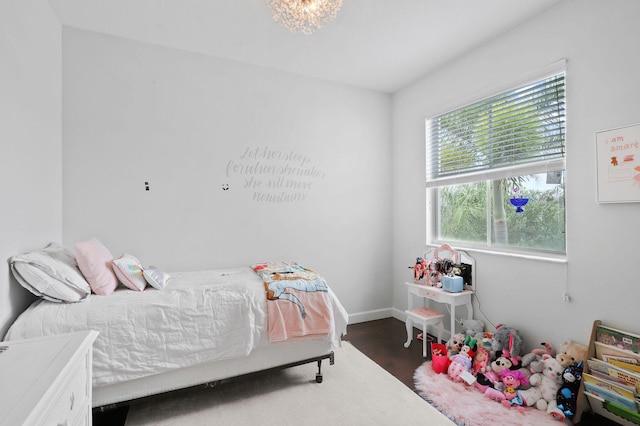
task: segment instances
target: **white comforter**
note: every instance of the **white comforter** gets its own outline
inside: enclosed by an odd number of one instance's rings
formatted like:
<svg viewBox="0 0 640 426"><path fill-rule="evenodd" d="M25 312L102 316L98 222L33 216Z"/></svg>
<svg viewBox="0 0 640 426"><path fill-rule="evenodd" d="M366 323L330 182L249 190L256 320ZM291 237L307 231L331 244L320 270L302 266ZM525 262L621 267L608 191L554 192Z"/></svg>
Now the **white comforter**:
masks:
<svg viewBox="0 0 640 426"><path fill-rule="evenodd" d="M173 369L195 365L207 361L224 359L248 355L255 348L268 343L265 289L261 280L249 267L224 270L173 273L168 286L163 291L148 287L143 293L122 288L108 296L93 296L84 302L69 304L52 303L44 300L35 303L17 319L5 337L5 341L85 330L96 330L100 333L94 345L93 368L93 387L121 382ZM329 337L335 341L346 331L346 312L332 294L338 327Z"/></svg>

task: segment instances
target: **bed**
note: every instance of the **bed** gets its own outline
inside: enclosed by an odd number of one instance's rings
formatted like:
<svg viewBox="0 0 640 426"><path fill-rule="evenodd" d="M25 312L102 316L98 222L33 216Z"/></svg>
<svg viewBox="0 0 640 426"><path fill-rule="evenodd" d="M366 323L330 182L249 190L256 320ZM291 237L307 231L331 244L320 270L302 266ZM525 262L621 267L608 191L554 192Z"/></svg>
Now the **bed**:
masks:
<svg viewBox="0 0 640 426"><path fill-rule="evenodd" d="M215 270L169 273L166 288L148 287L140 292L121 285L108 295L80 295L77 303L66 303L40 298L22 313L10 327L4 340L14 340L94 329L100 333L94 344L93 361L93 408L112 407L116 404L177 389L213 382L263 370L317 362L316 381L322 382L321 362L328 359L333 364L333 348L339 345L341 336L346 333L347 314L337 297L317 274L294 263L283 262ZM316 295L322 298L322 307L311 300Z"/></svg>

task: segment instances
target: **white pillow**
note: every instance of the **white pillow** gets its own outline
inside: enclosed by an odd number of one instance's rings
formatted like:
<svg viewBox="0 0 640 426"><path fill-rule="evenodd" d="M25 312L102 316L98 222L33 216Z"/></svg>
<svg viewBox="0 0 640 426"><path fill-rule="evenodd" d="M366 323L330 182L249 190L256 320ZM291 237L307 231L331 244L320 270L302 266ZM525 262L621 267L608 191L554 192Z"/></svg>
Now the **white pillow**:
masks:
<svg viewBox="0 0 640 426"><path fill-rule="evenodd" d="M124 253L121 257L112 261L113 270L115 273L119 281L128 288L138 291L143 291L147 284L143 276L143 268L139 260L133 256L126 253Z"/></svg>
<svg viewBox="0 0 640 426"><path fill-rule="evenodd" d="M76 266L74 256L58 243L50 243L45 248L20 255L14 256L9 260L12 272L17 281L26 289L37 296L53 302L77 302L87 299L91 293L91 288Z"/></svg>
<svg viewBox="0 0 640 426"><path fill-rule="evenodd" d="M115 275L111 265L113 257L108 249L96 238L83 242L75 243L77 265L94 293L100 295L108 295L114 292L118 285L118 281Z"/></svg>
<svg viewBox="0 0 640 426"><path fill-rule="evenodd" d="M171 278L169 274L160 270L153 266L151 266L143 271L143 275L146 281L153 287L160 290L165 288Z"/></svg>

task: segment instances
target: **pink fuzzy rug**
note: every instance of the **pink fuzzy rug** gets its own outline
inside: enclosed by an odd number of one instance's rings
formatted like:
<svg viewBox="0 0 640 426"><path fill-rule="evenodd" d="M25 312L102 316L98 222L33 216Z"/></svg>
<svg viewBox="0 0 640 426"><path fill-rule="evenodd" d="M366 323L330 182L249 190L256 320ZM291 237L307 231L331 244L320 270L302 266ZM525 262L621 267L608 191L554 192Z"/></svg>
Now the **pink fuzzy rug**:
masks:
<svg viewBox="0 0 640 426"><path fill-rule="evenodd" d="M514 408L506 408L499 403L484 396L481 391L464 383L454 382L445 374L435 374L430 362L425 362L414 373L415 386L421 396L457 424L461 426L485 426L508 425L531 426L563 426L573 424L569 419L562 422L555 420L543 412L531 407L526 408L525 413L520 413Z"/></svg>

